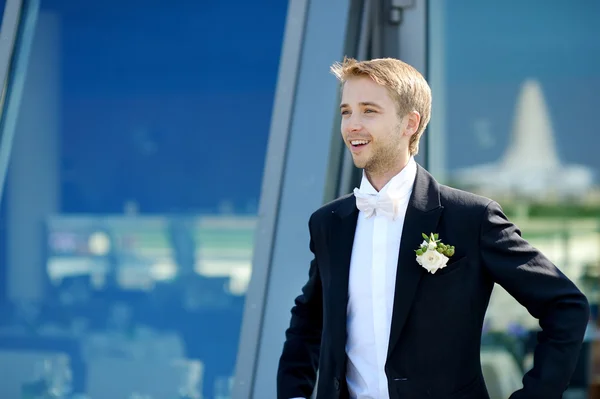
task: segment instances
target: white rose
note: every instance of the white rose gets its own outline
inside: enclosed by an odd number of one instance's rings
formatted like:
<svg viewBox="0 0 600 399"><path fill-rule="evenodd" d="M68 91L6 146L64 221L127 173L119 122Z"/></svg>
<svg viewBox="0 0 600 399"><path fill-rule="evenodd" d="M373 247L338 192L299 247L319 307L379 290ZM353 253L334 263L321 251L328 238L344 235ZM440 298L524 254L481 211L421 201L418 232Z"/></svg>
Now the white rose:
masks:
<svg viewBox="0 0 600 399"><path fill-rule="evenodd" d="M434 250L427 250L423 255L417 256L417 262L422 266L429 272L433 274L438 270L444 268L448 262L449 258L442 254Z"/></svg>

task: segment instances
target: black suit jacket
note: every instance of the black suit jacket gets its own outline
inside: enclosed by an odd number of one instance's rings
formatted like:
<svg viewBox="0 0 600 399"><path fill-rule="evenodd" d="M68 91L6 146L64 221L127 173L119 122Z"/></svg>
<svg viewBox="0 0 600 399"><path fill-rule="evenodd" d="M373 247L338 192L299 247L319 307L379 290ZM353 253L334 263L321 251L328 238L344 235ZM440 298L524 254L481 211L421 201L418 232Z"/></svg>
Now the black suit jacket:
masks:
<svg viewBox="0 0 600 399"><path fill-rule="evenodd" d="M392 322L386 366L389 392L392 399L447 399L488 398L480 363L480 346L483 322L494 283L500 284L539 321L541 328L535 353L534 366L523 378L524 386L510 398L552 399L562 397L575 367L589 315L588 301L576 286L543 255L524 240L518 228L508 221L497 202L439 184L419 165L413 191L406 214L399 255ZM318 399L347 398L346 376L346 319L350 260L358 213L354 196L348 195L325 205L312 215L309 222L310 248L314 255L310 268L308 281L296 300L279 365L277 380L278 398L310 397L319 370ZM457 248L446 267L431 275L416 262L415 251L423 241L422 234L438 233L443 242Z"/></svg>

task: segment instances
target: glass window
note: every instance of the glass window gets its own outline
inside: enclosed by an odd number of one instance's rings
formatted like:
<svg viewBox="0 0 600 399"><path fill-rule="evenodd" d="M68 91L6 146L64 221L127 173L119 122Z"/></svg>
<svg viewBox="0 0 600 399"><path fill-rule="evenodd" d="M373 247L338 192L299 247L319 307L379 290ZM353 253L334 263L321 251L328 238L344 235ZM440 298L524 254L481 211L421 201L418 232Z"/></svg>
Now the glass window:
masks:
<svg viewBox="0 0 600 399"><path fill-rule="evenodd" d="M0 0L0 22L1 22L4 15L5 6L6 4L6 0Z"/></svg>
<svg viewBox="0 0 600 399"><path fill-rule="evenodd" d="M2 238L5 235L4 230L4 223L1 221L5 219L5 210L4 201L2 201L2 183L0 183L0 298L4 297L5 293L5 288L3 282L6 278L4 263L5 263L2 255L6 252ZM0 0L0 30L2 26L2 20L4 16L4 12L6 4L6 0ZM7 172L0 167L0 182L4 181L5 173ZM0 145L2 145L2 133L0 130ZM2 107L2 101L0 101L0 107ZM2 110L0 110L0 118L2 113Z"/></svg>
<svg viewBox="0 0 600 399"><path fill-rule="evenodd" d="M492 3L462 0L442 1L429 9L429 68L435 105L429 137L431 145L429 155L432 171L446 183L491 197L500 203L508 215L521 229L525 238L542 251L588 295L596 316L598 277L600 270L600 205L598 144L596 107L600 102L600 28L598 21L600 2L583 1L567 6L559 2L512 0ZM491 382L496 371L516 377L516 384L520 384L521 371L531 367L531 350L539 327L534 319L500 287L496 287L488 313L483 349L484 369ZM588 380L586 374L589 349L586 345L570 390L583 389ZM507 367L497 370L484 359L494 359ZM505 392L497 391L497 397L508 397ZM596 330L591 322L589 337Z"/></svg>
<svg viewBox="0 0 600 399"><path fill-rule="evenodd" d="M26 72L5 196L5 230L0 237L6 248L6 312L0 312L0 322L10 333L0 334L0 364L5 350L17 347L36 356L22 355L13 383L0 387L0 397L16 397L18 392L35 390L39 380L46 379L61 389L87 393L91 399L142 397L163 398L192 397L197 390L205 399L227 398L234 371L246 289L249 281L258 205L288 1L249 2L240 0L223 2L121 1L83 2L60 0L42 0L36 18L34 39L27 51Z"/></svg>

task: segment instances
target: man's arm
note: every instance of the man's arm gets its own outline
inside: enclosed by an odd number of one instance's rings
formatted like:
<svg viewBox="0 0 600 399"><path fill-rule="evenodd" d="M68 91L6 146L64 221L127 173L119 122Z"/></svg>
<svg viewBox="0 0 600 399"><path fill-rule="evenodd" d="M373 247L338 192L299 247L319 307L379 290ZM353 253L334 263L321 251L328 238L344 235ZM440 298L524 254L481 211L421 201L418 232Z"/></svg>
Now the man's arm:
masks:
<svg viewBox="0 0 600 399"><path fill-rule="evenodd" d="M309 222L310 240L310 249L314 257L310 265L308 282L303 287L302 294L295 299L295 305L292 309L290 326L286 331L286 339L280 359L277 377L277 395L279 399L304 398L309 398L314 390L319 360L323 320L322 287L313 241L314 236L312 227L313 221L312 216Z"/></svg>
<svg viewBox="0 0 600 399"><path fill-rule="evenodd" d="M481 254L483 263L494 280L503 287L538 320L542 330L538 335L538 342L534 354L534 367L524 376L522 389L514 393L510 399L555 399L559 399L567 388L576 365L589 316L589 307L587 299L567 277L543 255L522 238L519 229L508 220L497 203L492 201L485 210L481 227Z"/></svg>

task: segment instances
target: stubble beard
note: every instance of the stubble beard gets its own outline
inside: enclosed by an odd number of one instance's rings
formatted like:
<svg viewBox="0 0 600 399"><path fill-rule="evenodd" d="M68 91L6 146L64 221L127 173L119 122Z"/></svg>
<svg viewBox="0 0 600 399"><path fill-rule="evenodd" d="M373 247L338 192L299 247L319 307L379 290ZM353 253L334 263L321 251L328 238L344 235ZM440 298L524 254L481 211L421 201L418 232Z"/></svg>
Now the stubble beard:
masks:
<svg viewBox="0 0 600 399"><path fill-rule="evenodd" d="M359 161L357 160L354 161L356 167L365 171L370 176L375 176L385 174L389 171L396 168L400 157L401 145L400 137L395 137L387 143L370 143L374 146L371 155L368 159ZM394 133L398 134L402 126L399 125L394 128Z"/></svg>
<svg viewBox="0 0 600 399"><path fill-rule="evenodd" d="M372 156L365 162L363 168L368 175L372 176L376 176L385 174L389 171L396 168L397 166L399 155L399 147L397 142L391 142L389 145L374 149Z"/></svg>

